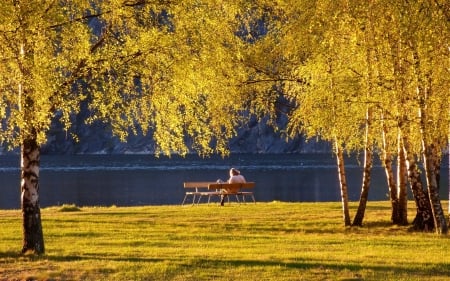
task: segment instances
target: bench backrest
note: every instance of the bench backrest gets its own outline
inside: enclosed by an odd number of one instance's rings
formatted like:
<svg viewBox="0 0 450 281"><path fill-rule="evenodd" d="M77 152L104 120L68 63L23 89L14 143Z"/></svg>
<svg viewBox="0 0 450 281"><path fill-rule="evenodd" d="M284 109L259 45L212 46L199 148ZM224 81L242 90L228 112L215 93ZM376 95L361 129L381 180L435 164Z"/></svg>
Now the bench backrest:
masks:
<svg viewBox="0 0 450 281"><path fill-rule="evenodd" d="M242 189L253 188L255 187L255 183L253 182L247 182L245 183L211 183L208 185L208 189L221 189L238 190Z"/></svg>
<svg viewBox="0 0 450 281"><path fill-rule="evenodd" d="M184 182L184 188L208 188L209 184L210 184L214 182Z"/></svg>

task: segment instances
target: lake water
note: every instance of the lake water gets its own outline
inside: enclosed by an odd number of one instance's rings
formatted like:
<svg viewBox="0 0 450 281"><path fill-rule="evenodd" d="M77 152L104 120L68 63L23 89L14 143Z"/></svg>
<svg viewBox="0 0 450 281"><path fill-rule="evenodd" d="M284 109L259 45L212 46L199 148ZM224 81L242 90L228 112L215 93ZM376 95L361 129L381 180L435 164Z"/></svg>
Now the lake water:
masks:
<svg viewBox="0 0 450 281"><path fill-rule="evenodd" d="M248 181L256 181L255 196L257 201L269 202L274 200L296 202L340 201L340 194L335 157L331 154L240 154L225 158L217 157L203 159L193 155L183 158L177 156L170 158L165 157L157 158L151 155L91 155L41 156L40 202L42 207L66 204L75 204L79 206L108 206L112 205L123 206L180 204L184 196L183 181L215 181L220 178L224 180L228 178L229 167L237 167ZM1 184L0 209L9 209L20 208L19 165L19 156L4 155L0 157L0 180ZM346 165L349 188L349 200L358 201L360 193L362 165L357 158L347 159ZM373 170L369 200L388 200L388 192L384 171L378 161ZM448 199L448 157L445 157L442 169L441 199Z"/></svg>

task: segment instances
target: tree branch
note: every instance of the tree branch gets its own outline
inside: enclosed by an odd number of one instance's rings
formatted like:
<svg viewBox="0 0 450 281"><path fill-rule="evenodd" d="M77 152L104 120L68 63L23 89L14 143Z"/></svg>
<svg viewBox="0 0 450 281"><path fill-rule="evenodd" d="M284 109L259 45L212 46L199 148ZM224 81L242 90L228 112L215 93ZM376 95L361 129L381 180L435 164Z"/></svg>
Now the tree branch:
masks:
<svg viewBox="0 0 450 281"><path fill-rule="evenodd" d="M247 85L260 83L277 82L294 82L303 84L307 84L306 83L303 79L297 78L265 78L267 79L252 80L248 80L242 83L242 84Z"/></svg>

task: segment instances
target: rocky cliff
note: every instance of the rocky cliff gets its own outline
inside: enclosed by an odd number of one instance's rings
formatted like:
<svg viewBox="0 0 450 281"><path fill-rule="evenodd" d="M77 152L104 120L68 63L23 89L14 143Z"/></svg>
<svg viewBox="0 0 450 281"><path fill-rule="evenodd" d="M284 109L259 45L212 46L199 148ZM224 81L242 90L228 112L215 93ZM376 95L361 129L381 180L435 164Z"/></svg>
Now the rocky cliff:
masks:
<svg viewBox="0 0 450 281"><path fill-rule="evenodd" d="M83 121L83 116L78 116L70 132L66 132L58 122L54 122L50 131L47 144L43 146L42 153L47 154L95 154L154 153L154 142L150 135L131 135L128 139L126 143L120 141L117 137L113 136L109 125L98 122L91 125L86 125ZM330 151L330 146L326 143L311 141L306 142L304 137L300 136L289 140L279 132L275 132L273 128L267 125L265 121L258 121L255 119L246 124L238 130L237 136L229 141L230 150L234 153L299 153L326 152ZM286 124L286 118L279 118L278 124L282 129ZM70 134L76 134L79 140L75 141Z"/></svg>

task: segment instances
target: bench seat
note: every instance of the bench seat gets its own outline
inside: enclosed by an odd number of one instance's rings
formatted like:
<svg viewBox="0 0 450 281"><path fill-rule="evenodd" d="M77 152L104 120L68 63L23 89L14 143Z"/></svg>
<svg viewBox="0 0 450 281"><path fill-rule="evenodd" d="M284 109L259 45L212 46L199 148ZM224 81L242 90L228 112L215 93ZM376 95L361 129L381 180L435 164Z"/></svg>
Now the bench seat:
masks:
<svg viewBox="0 0 450 281"><path fill-rule="evenodd" d="M243 191L244 189L246 190L251 189L255 187L255 183L253 182L247 182L245 183L213 183L208 185L208 189L213 190L220 191L222 196L223 195L236 195L236 197L239 203L239 197L237 196L241 196L243 202L245 202L245 196L250 196L255 204L256 202L253 192L251 191Z"/></svg>
<svg viewBox="0 0 450 281"><path fill-rule="evenodd" d="M231 195L235 195L238 202L240 202L239 197L241 195L242 202L246 202L245 199L246 196L250 196L255 204L256 202L252 191L248 191L246 189L251 189L255 187L255 182L239 183L234 183L230 184L228 183L206 182L184 182L184 189L191 189L185 192L185 195L182 204L183 206L190 195L192 198L192 204L199 204L202 197L208 197L208 203L210 203L210 199L214 196ZM246 191L243 191L244 188Z"/></svg>

